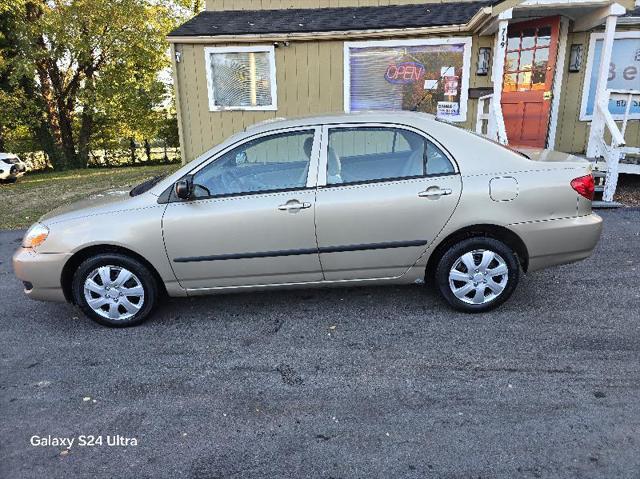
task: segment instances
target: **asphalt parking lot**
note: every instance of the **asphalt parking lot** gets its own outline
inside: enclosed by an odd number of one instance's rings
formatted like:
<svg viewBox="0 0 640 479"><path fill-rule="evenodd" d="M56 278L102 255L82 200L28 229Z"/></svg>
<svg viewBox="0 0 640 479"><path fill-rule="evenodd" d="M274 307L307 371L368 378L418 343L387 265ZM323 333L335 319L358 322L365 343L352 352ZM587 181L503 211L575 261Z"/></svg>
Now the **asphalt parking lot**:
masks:
<svg viewBox="0 0 640 479"><path fill-rule="evenodd" d="M496 312L478 316L461 315L445 307L432 289L418 286L288 291L176 300L164 304L154 318L140 327L121 330L105 329L83 318L72 306L26 300L11 270L10 258L22 232L0 232L0 477L153 477L192 478L313 477L336 478L408 477L461 478L527 477L580 478L637 478L640 471L640 209L605 210L605 231L595 255L587 261L527 275L510 301ZM138 446L73 446L66 454L63 447L30 446L31 436L118 435L137 439Z"/></svg>

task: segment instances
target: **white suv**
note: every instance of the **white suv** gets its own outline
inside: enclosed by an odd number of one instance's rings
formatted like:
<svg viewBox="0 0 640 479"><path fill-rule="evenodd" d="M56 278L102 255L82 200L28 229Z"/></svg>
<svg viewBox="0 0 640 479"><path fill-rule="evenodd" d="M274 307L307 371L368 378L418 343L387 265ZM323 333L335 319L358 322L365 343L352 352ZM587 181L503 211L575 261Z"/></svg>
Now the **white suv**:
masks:
<svg viewBox="0 0 640 479"><path fill-rule="evenodd" d="M0 180L5 180L10 182L14 182L26 172L27 165L15 154L7 153L0 153Z"/></svg>

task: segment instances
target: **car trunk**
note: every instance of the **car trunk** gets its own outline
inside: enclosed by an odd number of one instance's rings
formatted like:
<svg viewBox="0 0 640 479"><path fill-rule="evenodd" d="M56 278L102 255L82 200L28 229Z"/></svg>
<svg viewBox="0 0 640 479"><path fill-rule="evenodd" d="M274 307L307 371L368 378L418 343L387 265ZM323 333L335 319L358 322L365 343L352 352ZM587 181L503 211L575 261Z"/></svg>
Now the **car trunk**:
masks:
<svg viewBox="0 0 640 479"><path fill-rule="evenodd" d="M567 182L567 188L571 189L571 180L583 176L592 174L592 165L586 158L571 154L547 149L519 148L517 150L528 157L531 161L545 163L549 163L549 168L566 168L566 172L558 175L559 181ZM577 207L576 212L577 216L591 214L592 210L592 203L591 201L575 192L577 199Z"/></svg>

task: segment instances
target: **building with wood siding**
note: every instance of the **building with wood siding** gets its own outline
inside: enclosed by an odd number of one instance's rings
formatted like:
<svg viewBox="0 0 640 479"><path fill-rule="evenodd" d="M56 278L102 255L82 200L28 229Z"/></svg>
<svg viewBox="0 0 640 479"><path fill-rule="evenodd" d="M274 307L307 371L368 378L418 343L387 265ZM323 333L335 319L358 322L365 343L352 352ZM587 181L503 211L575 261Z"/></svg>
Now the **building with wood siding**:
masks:
<svg viewBox="0 0 640 479"><path fill-rule="evenodd" d="M587 153L591 137L596 129L602 145L612 134L603 125L611 125L597 116L595 130L591 128L598 100L606 89L613 90L608 99L613 120L618 120L618 130L624 117L623 137L625 146L640 147L640 97L625 92L640 90L640 9L636 0L609 0L416 1L416 0L207 0L206 9L168 35L171 45L183 160L189 162L232 134L244 130L249 124L276 118L365 109L411 109L435 114L516 146L547 147L567 152ZM611 55L607 85L598 90L601 57ZM595 140L591 138L594 156L607 156L598 149ZM507 137L500 138L501 127Z"/></svg>

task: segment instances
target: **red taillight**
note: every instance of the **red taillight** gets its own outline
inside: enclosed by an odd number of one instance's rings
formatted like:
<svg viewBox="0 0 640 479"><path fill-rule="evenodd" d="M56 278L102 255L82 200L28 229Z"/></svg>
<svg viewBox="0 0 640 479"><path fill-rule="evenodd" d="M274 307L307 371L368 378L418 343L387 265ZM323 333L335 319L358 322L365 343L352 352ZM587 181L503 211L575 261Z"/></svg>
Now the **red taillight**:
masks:
<svg viewBox="0 0 640 479"><path fill-rule="evenodd" d="M573 179L570 184L572 188L579 194L584 197L592 201L594 196L595 186L594 177L590 174Z"/></svg>

